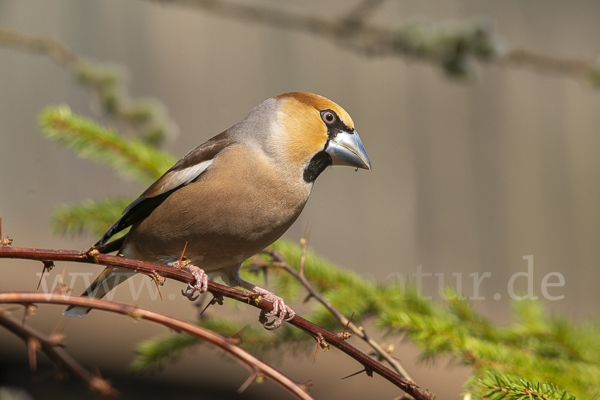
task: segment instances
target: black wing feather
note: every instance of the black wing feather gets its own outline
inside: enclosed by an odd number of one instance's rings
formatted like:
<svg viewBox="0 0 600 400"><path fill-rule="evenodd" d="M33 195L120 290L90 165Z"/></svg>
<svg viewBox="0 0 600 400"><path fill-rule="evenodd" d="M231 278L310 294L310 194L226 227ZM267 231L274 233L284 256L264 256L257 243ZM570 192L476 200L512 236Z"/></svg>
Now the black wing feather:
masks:
<svg viewBox="0 0 600 400"><path fill-rule="evenodd" d="M141 197L137 199L127 207L125 214L108 230L96 244L96 246L103 245L115 234L144 219L150 215L152 211L163 203L172 193L186 185L180 185L180 186L157 196L147 198L145 197Z"/></svg>
<svg viewBox="0 0 600 400"><path fill-rule="evenodd" d="M162 204L172 193L188 184L198 180L206 170L206 169L199 173L195 179L191 180L163 193L155 195L157 185L160 186L163 184L161 178L147 189L140 197L133 202L124 210L124 214L102 237L95 246L103 246L107 249L111 249L117 245L105 244L115 234L144 219L150 215L152 211ZM224 131L191 151L166 172L163 177L173 171L177 171L182 170L205 161L211 160L220 152L225 148L235 143L229 136L228 131Z"/></svg>

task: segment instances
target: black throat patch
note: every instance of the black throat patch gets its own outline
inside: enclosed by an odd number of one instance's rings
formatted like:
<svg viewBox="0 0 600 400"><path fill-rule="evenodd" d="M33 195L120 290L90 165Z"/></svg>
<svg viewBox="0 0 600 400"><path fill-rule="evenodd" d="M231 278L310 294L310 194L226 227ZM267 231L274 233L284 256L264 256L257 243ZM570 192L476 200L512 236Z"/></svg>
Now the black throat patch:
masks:
<svg viewBox="0 0 600 400"><path fill-rule="evenodd" d="M308 165L305 169L303 175L304 180L308 183L313 183L322 172L328 167L332 165L332 158L328 153L324 151L320 151L312 158Z"/></svg>

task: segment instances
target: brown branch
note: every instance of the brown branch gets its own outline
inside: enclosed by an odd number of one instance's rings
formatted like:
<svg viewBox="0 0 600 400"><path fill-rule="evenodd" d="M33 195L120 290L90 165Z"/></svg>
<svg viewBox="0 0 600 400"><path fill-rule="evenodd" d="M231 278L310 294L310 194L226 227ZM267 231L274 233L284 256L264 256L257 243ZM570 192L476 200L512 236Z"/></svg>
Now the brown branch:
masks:
<svg viewBox="0 0 600 400"><path fill-rule="evenodd" d="M350 33L352 38L348 43L356 51L369 52L383 45L389 50L393 50L392 42L388 41L393 35L393 31L364 24L356 25L348 25L346 17L335 20L326 19L318 16L298 14L273 7L269 7L213 0L151 0L156 2L173 4L195 8L223 17L288 29L305 32L332 39L348 41Z"/></svg>
<svg viewBox="0 0 600 400"><path fill-rule="evenodd" d="M421 42L413 42L412 35L402 36L402 29L392 29L365 23L364 19L381 4L382 0L362 0L344 16L335 20L312 15L293 13L280 8L240 4L227 1L213 0L150 0L166 4L173 4L198 9L222 17L261 24L280 28L304 32L332 40L355 52L370 56L411 57L438 65L449 61L432 49L426 49ZM592 61L571 59L566 59L517 48L503 52L504 45L498 40L492 54L486 54L478 58L487 62L534 69L543 72L556 73L577 78L587 78L596 84L600 84L600 67Z"/></svg>
<svg viewBox="0 0 600 400"><path fill-rule="evenodd" d="M574 76L580 78L592 75L599 68L594 64L587 61L576 59L568 59L536 52L532 50L521 48L512 49L506 56L504 61L508 64L523 67L529 67L544 72Z"/></svg>
<svg viewBox="0 0 600 400"><path fill-rule="evenodd" d="M293 268L278 251L271 249L267 249L262 252L270 255L275 262L272 266L281 268L296 278L309 292L309 297L313 297L327 309L332 314L339 320L341 324L348 328L356 335L370 345L380 359L387 361L396 371L410 381L413 380L398 360L393 357L377 342L367 335L363 327L358 327L347 318L334 306L323 297L312 285L305 276L303 268L299 271ZM303 251L305 255L306 238L302 243ZM271 264L266 263L267 267Z"/></svg>
<svg viewBox="0 0 600 400"><path fill-rule="evenodd" d="M84 297L55 294L20 292L6 292L0 294L0 303L21 304L39 303L71 305L87 307L130 316L135 319L143 319L161 324L180 332L185 332L208 342L220 348L230 354L243 364L250 368L252 375L259 374L270 378L295 395L298 399L309 400L314 400L300 385L272 367L258 359L246 351L233 344L231 340L205 328L162 314L145 309L115 302ZM39 340L37 336L32 336L35 340ZM4 322L0 318L0 323Z"/></svg>
<svg viewBox="0 0 600 400"><path fill-rule="evenodd" d="M51 338L46 338L40 333L32 329L21 325L5 315L3 310L0 307L0 325L4 327L18 336L27 344L29 352L30 364L31 369L35 369L35 355L39 347L58 367L62 367L70 371L87 384L89 388L98 394L101 398L109 400L115 399L118 392L105 380L101 376L93 374L87 370L60 347L61 343ZM0 296L10 295L12 293L2 293Z"/></svg>
<svg viewBox="0 0 600 400"><path fill-rule="evenodd" d="M29 259L43 261L59 261L93 263L130 270L148 275L157 274L163 277L177 280L184 283L194 283L194 278L190 273L170 267L162 265L127 259L120 257L101 254L97 255L84 251L50 250L9 247L0 247L0 258L6 258ZM369 374L375 372L408 394L419 400L430 400L434 397L427 390L423 390L413 382L406 379L398 374L347 343L339 335L322 328L296 315L289 323L310 335L319 343L321 338L331 345L337 348L360 363ZM227 297L253 306L267 312L272 311L272 304L264 299L257 299L252 294L228 287L209 281L208 291L217 296Z"/></svg>
<svg viewBox="0 0 600 400"><path fill-rule="evenodd" d="M56 39L42 36L31 35L5 28L0 28L0 44L18 49L31 51L48 55L60 65L67 68L73 68L77 62L77 56L66 46Z"/></svg>
<svg viewBox="0 0 600 400"><path fill-rule="evenodd" d="M159 144L174 128L175 124L171 122L163 105L157 101L139 100L130 98L129 91L123 73L114 67L110 68L88 61L83 61L71 50L64 44L57 39L49 37L33 35L5 28L0 27L0 45L20 50L33 52L46 55L74 74L79 82L84 84L92 91L104 113L124 122L153 144Z"/></svg>

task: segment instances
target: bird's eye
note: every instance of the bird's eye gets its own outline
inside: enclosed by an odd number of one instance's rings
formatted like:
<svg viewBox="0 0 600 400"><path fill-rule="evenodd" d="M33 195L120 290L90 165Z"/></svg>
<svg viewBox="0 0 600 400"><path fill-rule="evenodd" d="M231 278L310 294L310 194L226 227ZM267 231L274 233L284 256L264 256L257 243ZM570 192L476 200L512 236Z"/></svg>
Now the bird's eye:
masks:
<svg viewBox="0 0 600 400"><path fill-rule="evenodd" d="M326 110L328 111L323 111L321 112L321 116L323 120L326 124L331 124L335 122L336 120L336 116L332 111Z"/></svg>

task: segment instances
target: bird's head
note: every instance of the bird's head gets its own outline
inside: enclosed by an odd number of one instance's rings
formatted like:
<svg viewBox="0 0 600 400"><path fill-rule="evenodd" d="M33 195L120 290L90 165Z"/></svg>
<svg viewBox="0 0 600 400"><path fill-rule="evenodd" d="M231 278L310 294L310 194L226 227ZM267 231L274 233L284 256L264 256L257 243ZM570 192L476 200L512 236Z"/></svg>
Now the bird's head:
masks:
<svg viewBox="0 0 600 400"><path fill-rule="evenodd" d="M337 104L326 98L315 94L300 92L290 92L266 100L254 109L243 122L245 132L252 132L251 140L270 156L295 169L301 168L304 182L312 183L324 169L332 165L343 165L370 170L371 164L360 138L348 113Z"/></svg>

